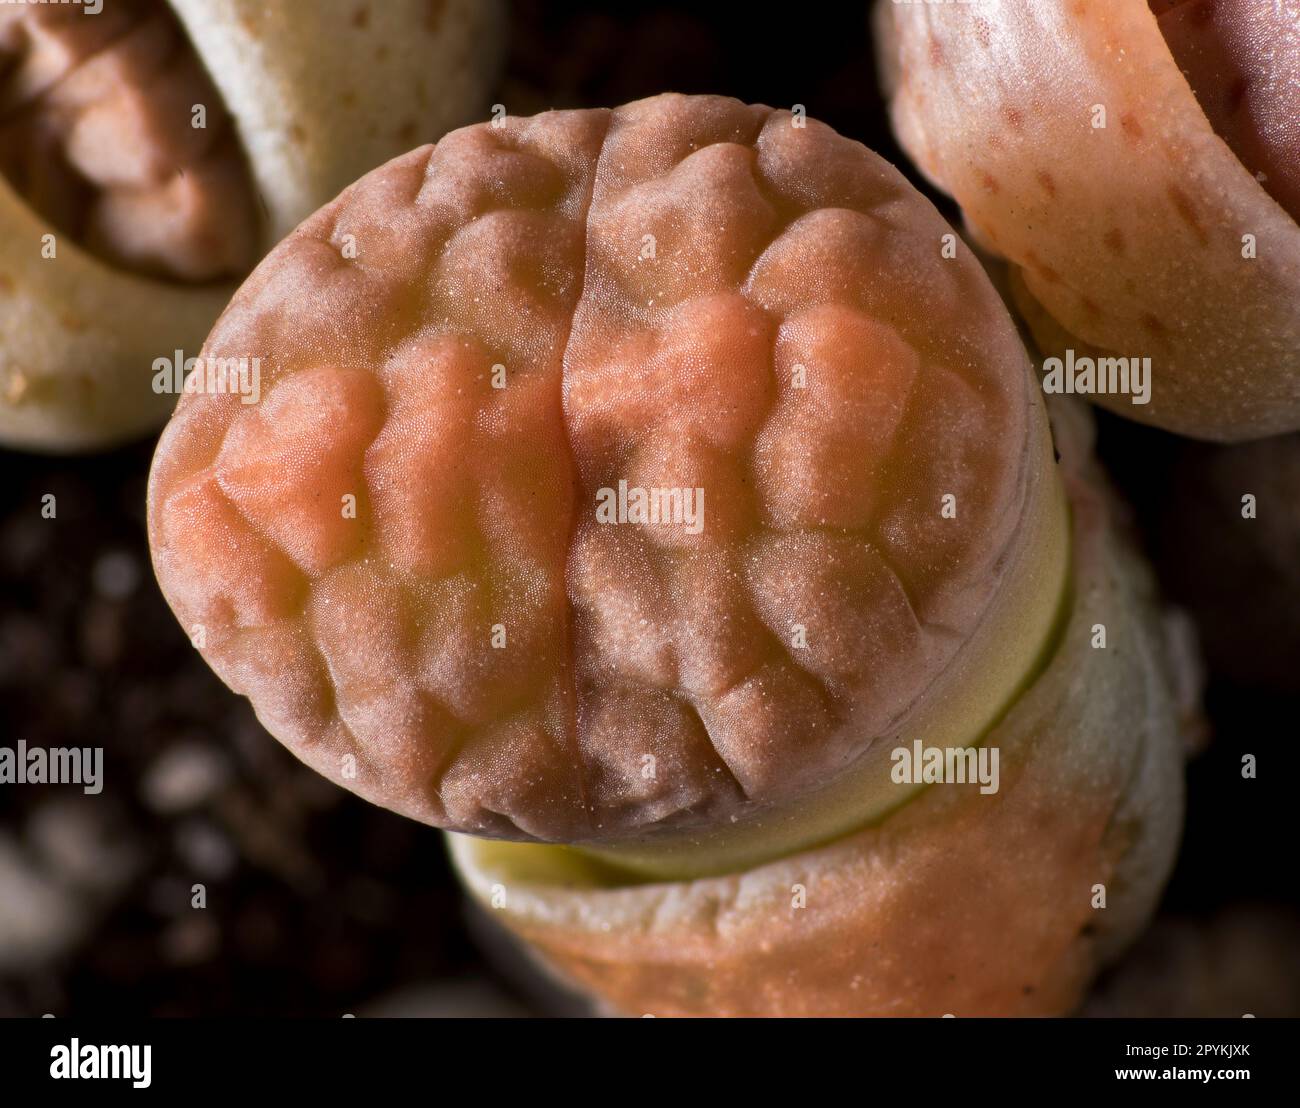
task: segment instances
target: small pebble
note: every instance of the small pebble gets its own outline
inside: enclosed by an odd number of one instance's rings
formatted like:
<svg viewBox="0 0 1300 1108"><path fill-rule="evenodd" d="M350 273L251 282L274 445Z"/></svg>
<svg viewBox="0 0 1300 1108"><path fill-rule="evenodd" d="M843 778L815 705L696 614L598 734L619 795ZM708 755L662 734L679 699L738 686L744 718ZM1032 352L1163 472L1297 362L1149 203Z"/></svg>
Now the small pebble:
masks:
<svg viewBox="0 0 1300 1108"><path fill-rule="evenodd" d="M25 833L45 871L78 888L94 892L101 897L123 893L143 862L143 852L139 842L125 834L115 805L96 796L52 800L44 803L29 818Z"/></svg>
<svg viewBox="0 0 1300 1108"><path fill-rule="evenodd" d="M193 869L200 878L223 879L234 870L238 857L234 847L227 836L211 824L197 820L191 820L177 828L175 839L176 848L183 861Z"/></svg>
<svg viewBox="0 0 1300 1108"><path fill-rule="evenodd" d="M92 573L93 582L96 592L104 598L112 600L123 600L130 596L138 586L141 576L139 563L133 555L124 551L118 550L108 552L100 556L95 562Z"/></svg>
<svg viewBox="0 0 1300 1108"><path fill-rule="evenodd" d="M0 832L0 971L30 971L36 966L52 960L67 950L77 941L87 924L86 914L76 898L34 863L11 836Z"/></svg>
<svg viewBox="0 0 1300 1108"><path fill-rule="evenodd" d="M196 808L208 800L224 786L230 775L230 762L221 752L205 744L181 741L164 751L149 767L142 783L144 801L157 813L172 814Z"/></svg>
<svg viewBox="0 0 1300 1108"><path fill-rule="evenodd" d="M164 931L161 943L164 956L169 963L180 966L190 966L200 964L211 959L218 950L220 943L220 931L210 916L201 912L194 912L188 916L182 917Z"/></svg>

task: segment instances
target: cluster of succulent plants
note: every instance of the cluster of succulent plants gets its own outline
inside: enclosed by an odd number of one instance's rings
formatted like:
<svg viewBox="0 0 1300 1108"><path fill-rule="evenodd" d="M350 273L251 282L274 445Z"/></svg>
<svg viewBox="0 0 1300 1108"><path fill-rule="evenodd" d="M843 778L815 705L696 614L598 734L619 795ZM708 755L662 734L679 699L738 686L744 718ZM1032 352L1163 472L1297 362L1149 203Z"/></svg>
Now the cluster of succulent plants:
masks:
<svg viewBox="0 0 1300 1108"><path fill-rule="evenodd" d="M1253 444L1197 480L1221 494L1178 517L1190 529L1245 524L1218 594L1193 572L1183 592L1213 657L1234 657L1234 590L1275 586L1280 681L1294 677L1300 526L1294 508L1300 396L1300 4L877 4L872 33L893 129L918 172L961 207L956 227L895 167L794 104L772 109L716 95L677 95L521 116L500 105L478 123L444 134L489 87L501 17L481 4L322 4L314 31L258 3L104 1L114 20L89 30L67 11L0 15L0 53L8 50L0 184L0 437L11 446L73 451L162 428L147 486L148 532L157 582L194 648L280 742L325 777L394 812L442 829L466 894L540 965L611 1013L669 1015L1042 1015L1076 1012L1096 975L1143 931L1175 861L1184 815L1183 759L1201 735L1199 650L1188 617L1168 606L1095 452L1090 401L1181 436Z"/></svg>

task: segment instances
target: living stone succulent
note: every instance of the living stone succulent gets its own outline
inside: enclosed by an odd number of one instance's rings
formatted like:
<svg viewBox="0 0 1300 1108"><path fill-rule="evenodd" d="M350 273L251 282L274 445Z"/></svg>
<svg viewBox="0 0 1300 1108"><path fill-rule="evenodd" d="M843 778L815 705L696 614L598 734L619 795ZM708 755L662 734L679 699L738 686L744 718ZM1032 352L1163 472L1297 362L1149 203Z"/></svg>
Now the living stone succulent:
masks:
<svg viewBox="0 0 1300 1108"><path fill-rule="evenodd" d="M1199 438L1236 442L1300 429L1300 7L1300 0L1154 0L1150 3L1061 0L991 4L897 4L882 0L876 7L876 44L893 123L900 142L925 176L960 202L971 235L1010 263L1014 298L1044 353L1052 357L1150 359L1150 395L1140 403L1127 391L1091 388L1098 402L1129 418Z"/></svg>
<svg viewBox="0 0 1300 1108"><path fill-rule="evenodd" d="M102 9L56 4L0 5L0 444L53 451L100 448L160 427L175 404L175 392L157 387L156 360L187 362L256 258L358 175L415 144L464 121L476 108L494 74L502 23L497 3L457 0L434 6L423 0L316 0L304 7L249 0L102 0Z"/></svg>
<svg viewBox="0 0 1300 1108"><path fill-rule="evenodd" d="M1093 973L1144 921L1170 867L1181 819L1181 683L1148 576L1113 525L1110 496L1091 461L1087 415L1063 402L1049 417L1017 332L980 267L932 207L883 160L811 119L723 98L667 95L610 110L558 112L467 127L367 174L275 248L231 302L203 349L205 359L261 359L261 401L199 390L183 398L159 445L149 486L149 528L157 575L171 606L212 667L304 762L377 803L448 830L465 883L552 967L620 1011L711 1014L1060 1012L1070 1009ZM1000 765L1000 779L944 781L896 771L915 744Z"/></svg>

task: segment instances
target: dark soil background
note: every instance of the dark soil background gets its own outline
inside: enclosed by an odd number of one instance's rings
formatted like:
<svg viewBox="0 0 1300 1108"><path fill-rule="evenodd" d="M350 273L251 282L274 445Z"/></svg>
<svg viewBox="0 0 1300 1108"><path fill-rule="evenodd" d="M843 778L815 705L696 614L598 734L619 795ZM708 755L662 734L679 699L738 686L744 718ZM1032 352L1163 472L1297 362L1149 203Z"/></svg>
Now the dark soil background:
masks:
<svg viewBox="0 0 1300 1108"><path fill-rule="evenodd" d="M303 768L259 727L246 702L225 689L190 646L152 582L142 507L152 443L102 456L65 459L0 452L0 743L105 748L104 793L90 798L74 786L0 787L0 1015L338 1015L345 1012L483 1014L572 1010L483 955L450 874L438 833L368 805ZM1103 459L1136 509L1135 518L1168 591L1199 614L1214 660L1206 701L1213 738L1189 767L1189 815L1183 852L1156 926L1127 962L1105 978L1088 1009L1097 1014L1300 1014L1300 890L1293 853L1300 657L1300 442L1294 437L1248 453L1196 446L1103 415L1099 434ZM891 137L876 87L863 6L805 5L756 19L752 6L620 3L612 13L584 3L514 3L512 53L495 100L520 115L550 107L612 105L665 90L719 92L779 106L796 104L907 169ZM1238 500L1258 484L1273 530L1242 526ZM1258 779L1241 778L1241 755L1259 758ZM190 907L194 884L206 886L207 911ZM57 519L41 519L42 496L57 497ZM1291 558L1277 562L1278 534L1291 535ZM955 208L930 192L950 220Z"/></svg>

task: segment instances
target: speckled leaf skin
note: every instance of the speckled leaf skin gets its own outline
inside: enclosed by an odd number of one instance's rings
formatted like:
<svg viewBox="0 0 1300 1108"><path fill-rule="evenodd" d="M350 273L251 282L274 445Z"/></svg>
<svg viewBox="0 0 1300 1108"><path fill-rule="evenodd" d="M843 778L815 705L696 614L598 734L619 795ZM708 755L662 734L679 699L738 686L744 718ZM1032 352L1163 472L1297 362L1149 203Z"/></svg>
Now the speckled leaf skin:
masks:
<svg viewBox="0 0 1300 1108"><path fill-rule="evenodd" d="M1049 0L992 4L894 4L885 0L876 6L876 42L898 139L925 175L960 202L971 233L1012 264L1016 299L1046 354L1151 356L1151 403L1135 406L1128 395L1097 396L1096 400L1124 416L1188 435L1227 442L1300 429L1300 226L1219 135L1199 103L1146 3L1099 0ZM1252 18L1273 7L1279 21L1237 45L1238 64L1269 70L1254 76L1260 89L1296 81L1300 63L1300 5L1287 0L1277 5L1224 5ZM1286 105L1258 103L1259 119L1245 143L1293 166L1300 161L1296 127L1265 122Z"/></svg>

